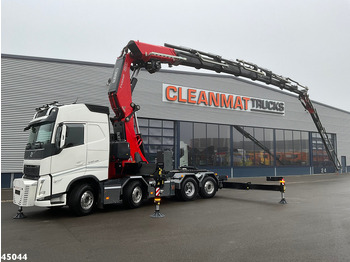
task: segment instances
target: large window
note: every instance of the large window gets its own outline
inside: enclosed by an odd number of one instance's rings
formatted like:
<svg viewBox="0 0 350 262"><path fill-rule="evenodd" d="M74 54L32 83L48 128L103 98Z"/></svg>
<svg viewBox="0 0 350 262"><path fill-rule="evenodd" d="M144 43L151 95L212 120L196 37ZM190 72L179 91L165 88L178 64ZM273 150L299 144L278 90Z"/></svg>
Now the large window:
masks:
<svg viewBox="0 0 350 262"><path fill-rule="evenodd" d="M154 163L157 156L157 152L162 151L169 151L174 152L174 121L161 120L151 119L147 119L139 118L138 121L141 134L143 138L144 144L144 148L147 160Z"/></svg>
<svg viewBox="0 0 350 262"><path fill-rule="evenodd" d="M212 167L249 167L300 166L310 166L310 146L312 144L313 166L325 166L330 164L320 136L316 133L312 133L304 131L241 126L235 125L231 126L225 125L207 123L185 122L178 122L176 126L179 133L176 139L179 155L179 166ZM153 162L156 157L158 151L170 150L175 153L175 122L150 119L139 119L139 125L144 139L146 155L149 161ZM334 145L336 137L333 133L330 138Z"/></svg>
<svg viewBox="0 0 350 262"><path fill-rule="evenodd" d="M230 166L230 127L225 125L198 123L180 122L180 165L183 166L187 165L190 166Z"/></svg>
<svg viewBox="0 0 350 262"><path fill-rule="evenodd" d="M180 131L180 166L194 166L193 161L193 123L187 122L181 122L179 127Z"/></svg>
<svg viewBox="0 0 350 262"><path fill-rule="evenodd" d="M309 141L308 132L287 130L276 130L276 162L277 166L284 166L284 165L288 166L292 165L293 166L305 166L309 165Z"/></svg>
<svg viewBox="0 0 350 262"><path fill-rule="evenodd" d="M233 162L234 166L271 166L274 164L273 135L273 130L271 129L251 127L233 126Z"/></svg>
<svg viewBox="0 0 350 262"><path fill-rule="evenodd" d="M317 133L312 133L312 140L313 160L313 165L319 167L331 166L333 165L331 161L329 160L328 155L325 149L325 147L322 140L320 135ZM334 148L335 143L335 139L336 139L334 134L328 134L328 136Z"/></svg>
<svg viewBox="0 0 350 262"><path fill-rule="evenodd" d="M209 150L208 146L207 148L206 134L207 136L206 124L200 123L194 123L193 151L194 155L194 165L197 166L203 166L207 165L207 153Z"/></svg>
<svg viewBox="0 0 350 262"><path fill-rule="evenodd" d="M230 143L231 145L231 139L230 132L231 134L230 127L230 126L223 125L219 125L219 140L217 154L217 158L216 165L219 166L226 166L226 167L231 165L231 156L230 152L231 148Z"/></svg>

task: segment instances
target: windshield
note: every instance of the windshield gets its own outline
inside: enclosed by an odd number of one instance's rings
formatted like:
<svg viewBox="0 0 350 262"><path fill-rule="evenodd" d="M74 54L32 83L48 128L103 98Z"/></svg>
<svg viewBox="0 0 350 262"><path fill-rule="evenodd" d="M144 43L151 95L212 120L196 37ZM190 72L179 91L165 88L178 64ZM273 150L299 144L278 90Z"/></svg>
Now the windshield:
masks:
<svg viewBox="0 0 350 262"><path fill-rule="evenodd" d="M54 123L45 123L47 124L35 125L30 127L30 132L27 147L27 149L43 148L44 145L49 144L51 140Z"/></svg>

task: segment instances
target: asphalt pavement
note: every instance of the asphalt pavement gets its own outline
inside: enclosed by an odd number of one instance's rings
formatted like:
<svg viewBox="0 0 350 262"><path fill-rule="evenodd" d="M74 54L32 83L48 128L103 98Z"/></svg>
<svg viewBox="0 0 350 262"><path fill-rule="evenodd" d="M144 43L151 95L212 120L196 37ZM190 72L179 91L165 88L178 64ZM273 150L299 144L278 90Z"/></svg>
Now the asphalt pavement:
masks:
<svg viewBox="0 0 350 262"><path fill-rule="evenodd" d="M128 211L121 206L110 206L103 210L97 210L94 214L84 217L74 217L67 208L55 209L32 207L23 209L27 218L20 220L11 219L16 213L17 207L11 203L12 192L8 190L1 190L1 255L7 254L26 255L27 261L144 261L291 261L350 261L350 174L329 174L323 175L291 176L286 178L286 205L279 204L280 192L253 191L244 191L228 189L219 190L213 199L199 199L189 202L180 202L174 199L163 199L159 210L167 216L163 218L151 218L155 208L151 201L145 203L142 207ZM266 183L262 178L246 178L238 180L250 181L254 183Z"/></svg>

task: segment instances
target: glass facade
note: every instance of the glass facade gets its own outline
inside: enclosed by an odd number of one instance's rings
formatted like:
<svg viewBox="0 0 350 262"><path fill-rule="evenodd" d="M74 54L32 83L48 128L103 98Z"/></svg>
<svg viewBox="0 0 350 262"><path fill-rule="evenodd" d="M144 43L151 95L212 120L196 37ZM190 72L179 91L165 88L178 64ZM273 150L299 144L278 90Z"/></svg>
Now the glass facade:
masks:
<svg viewBox="0 0 350 262"><path fill-rule="evenodd" d="M276 166L310 166L309 138L309 133L304 131L298 131L284 130L276 129Z"/></svg>
<svg viewBox="0 0 350 262"><path fill-rule="evenodd" d="M217 165L223 167L229 167L231 164L231 147L232 149L231 142L231 130L230 126L224 125L219 125L219 138L218 156L218 160Z"/></svg>
<svg viewBox="0 0 350 262"><path fill-rule="evenodd" d="M252 127L233 126L233 166L273 166L274 162L273 129Z"/></svg>
<svg viewBox="0 0 350 262"><path fill-rule="evenodd" d="M323 167L330 166L332 165L330 160L329 159L323 143L321 137L318 133L312 133L312 153L313 165L316 167ZM336 146L336 136L333 134L328 134L330 140L334 147L335 144Z"/></svg>
<svg viewBox="0 0 350 262"><path fill-rule="evenodd" d="M150 163L154 163L157 156L157 151L170 151L174 153L175 137L175 125L174 121L152 119L138 118L138 122L140 131L144 142L144 149L146 158Z"/></svg>
<svg viewBox="0 0 350 262"><path fill-rule="evenodd" d="M179 152L174 157L174 162L179 166L185 166L223 168L260 167L300 167L321 166L331 166L326 153L321 139L318 133L296 130L288 130L280 129L204 123L175 121L168 121L152 119L139 119L139 125L145 144L145 151L147 159L151 162L154 162L158 151L169 150L173 152ZM331 141L335 144L336 140L336 134L330 134Z"/></svg>
<svg viewBox="0 0 350 262"><path fill-rule="evenodd" d="M203 166L230 166L230 152L231 148L230 139L230 126L213 124L186 122L179 122L179 129L180 159L180 166L185 166L185 165L198 167Z"/></svg>

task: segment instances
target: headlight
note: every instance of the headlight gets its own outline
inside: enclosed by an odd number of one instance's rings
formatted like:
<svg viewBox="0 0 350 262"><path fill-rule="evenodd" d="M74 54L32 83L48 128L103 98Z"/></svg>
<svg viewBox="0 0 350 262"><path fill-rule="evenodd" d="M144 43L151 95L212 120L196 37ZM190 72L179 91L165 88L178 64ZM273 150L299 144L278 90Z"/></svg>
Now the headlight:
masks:
<svg viewBox="0 0 350 262"><path fill-rule="evenodd" d="M51 179L49 175L40 177L39 182L38 180L38 185L37 198L38 200L42 200L42 199L50 194L50 183Z"/></svg>

